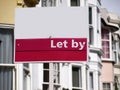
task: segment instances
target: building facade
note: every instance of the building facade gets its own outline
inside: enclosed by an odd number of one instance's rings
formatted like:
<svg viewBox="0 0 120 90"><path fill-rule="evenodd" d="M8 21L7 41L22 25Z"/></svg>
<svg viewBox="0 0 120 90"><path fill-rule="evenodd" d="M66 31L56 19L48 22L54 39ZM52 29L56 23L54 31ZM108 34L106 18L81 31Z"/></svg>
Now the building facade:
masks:
<svg viewBox="0 0 120 90"><path fill-rule="evenodd" d="M119 34L118 33L116 37L115 31L116 33L119 29L119 27L120 21L118 15L108 12L106 9L101 9L102 19L101 18L102 27L101 32L102 38L101 36L102 40L102 47L104 55L103 53L102 58L102 76L101 74L102 86L103 90L116 90L115 87L115 83L114 78L115 80L114 69L114 64L119 61L118 55L120 54L118 54L119 50L119 44L118 46L119 41L117 43L116 40L119 40Z"/></svg>
<svg viewBox="0 0 120 90"><path fill-rule="evenodd" d="M118 31L117 31L113 34L114 36L113 42L115 42L114 45L113 53L115 54L113 54L114 56L115 61L114 68L114 86L115 90L120 90L120 30Z"/></svg>

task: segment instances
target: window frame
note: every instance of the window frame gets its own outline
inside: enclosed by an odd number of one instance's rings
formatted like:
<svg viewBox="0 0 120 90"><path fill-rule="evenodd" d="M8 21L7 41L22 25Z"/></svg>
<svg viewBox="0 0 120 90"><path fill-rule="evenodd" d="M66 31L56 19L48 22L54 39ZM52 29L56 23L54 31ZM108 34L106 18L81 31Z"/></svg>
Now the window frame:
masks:
<svg viewBox="0 0 120 90"><path fill-rule="evenodd" d="M111 38L113 38L111 37L111 30L104 28L101 29L101 35L103 35L103 31L106 30L108 32L108 35L110 37L103 39L102 36L101 36L101 40L102 40L102 49L103 49L103 51L105 51L103 48L105 47L105 49L109 49L109 51L107 52L106 53L109 53L109 57L106 56L104 57L104 56L102 56L102 60L112 60L112 52L111 49L112 49L112 43L111 43ZM106 46L103 47L103 42L108 42L109 43L109 46L106 47ZM107 51L107 50L106 51ZM105 53L104 54L105 54Z"/></svg>
<svg viewBox="0 0 120 90"><path fill-rule="evenodd" d="M43 63L43 77L44 79L44 71L46 71L46 69L49 73L48 78L49 76L49 81L47 82L46 83L43 78L43 83L42 86L43 90L44 90L44 85L47 85L49 87L47 88L53 90L54 87L58 88L59 90L60 86L60 63L47 63ZM58 77L59 75L58 79L59 77L58 82L54 82L54 78L55 80L54 76L54 72L58 72L56 73L59 74ZM49 68L44 68L44 64L48 64L49 66ZM57 66L54 67L55 64ZM57 67L56 69L54 68ZM59 69L58 71L56 70ZM58 64L58 67L57 65Z"/></svg>
<svg viewBox="0 0 120 90"><path fill-rule="evenodd" d="M16 90L17 86L16 88L16 76L17 78L16 72L17 74L16 70L16 66L13 62L14 62L12 59L12 62L8 62L6 63L7 62L3 63L5 62L0 63L0 68L7 68L5 67L10 68L12 69L12 90ZM0 24L0 27L1 29L14 30L14 25L10 24L12 25L6 24ZM14 36L12 36L13 38L12 37L13 43L14 41ZM13 49L14 49L14 43L13 44ZM13 35L15 34L13 33L12 33ZM2 42L3 41L0 42L1 44ZM2 53L2 52L1 51L1 53ZM13 52L13 54L14 54L14 53ZM14 51L14 50L13 50L13 51Z"/></svg>
<svg viewBox="0 0 120 90"><path fill-rule="evenodd" d="M107 82L103 82L102 85L103 85L102 89L103 87L103 90L111 90L111 83ZM110 88L107 87L107 84L109 84ZM106 84L105 88L104 89L104 84Z"/></svg>
<svg viewBox="0 0 120 90"><path fill-rule="evenodd" d="M72 65L72 90L82 90L83 85L82 84L83 84L82 81L83 83L82 78L82 66L80 66ZM79 75L79 80L78 83L79 81L79 86L77 87L73 86L73 82L74 84L73 79L73 68L78 68L79 70L78 74L79 73L78 77ZM80 82L81 80L81 83Z"/></svg>
<svg viewBox="0 0 120 90"><path fill-rule="evenodd" d="M115 64L119 64L120 63L119 54L119 49L120 51L119 45L120 47L119 42L120 40L118 35L114 33L112 35L112 49L113 59L115 60Z"/></svg>

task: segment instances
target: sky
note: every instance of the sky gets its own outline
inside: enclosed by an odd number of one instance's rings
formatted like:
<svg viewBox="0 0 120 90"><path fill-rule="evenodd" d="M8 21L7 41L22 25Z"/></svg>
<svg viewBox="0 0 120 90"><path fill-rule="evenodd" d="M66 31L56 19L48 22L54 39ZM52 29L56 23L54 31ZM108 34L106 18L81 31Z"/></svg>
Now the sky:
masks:
<svg viewBox="0 0 120 90"><path fill-rule="evenodd" d="M120 17L120 0L101 0L102 4L103 9L104 8L107 8L108 11L119 15Z"/></svg>

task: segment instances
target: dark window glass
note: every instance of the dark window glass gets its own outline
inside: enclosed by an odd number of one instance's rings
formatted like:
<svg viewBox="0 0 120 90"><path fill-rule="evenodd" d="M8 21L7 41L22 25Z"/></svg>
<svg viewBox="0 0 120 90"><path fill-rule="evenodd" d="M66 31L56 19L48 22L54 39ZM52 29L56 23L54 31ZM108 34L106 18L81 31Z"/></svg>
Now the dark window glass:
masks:
<svg viewBox="0 0 120 90"><path fill-rule="evenodd" d="M44 63L44 69L49 69L49 63Z"/></svg>
<svg viewBox="0 0 120 90"><path fill-rule="evenodd" d="M81 71L79 67L73 67L72 70L72 79L73 83L72 81L73 87L81 87L82 86L81 83L82 82L81 77Z"/></svg>
<svg viewBox="0 0 120 90"><path fill-rule="evenodd" d="M43 84L43 90L49 90L49 85L47 84Z"/></svg>
<svg viewBox="0 0 120 90"><path fill-rule="evenodd" d="M12 72L13 68L7 67L0 67L0 90L13 90L13 73Z"/></svg>
<svg viewBox="0 0 120 90"><path fill-rule="evenodd" d="M80 6L80 0L71 0L71 6Z"/></svg>
<svg viewBox="0 0 120 90"><path fill-rule="evenodd" d="M9 64L13 63L13 55L14 49L13 51L14 47L14 41L13 34L14 34L12 29L6 29L0 28L0 42L1 40L0 47L0 63L8 63L6 64L11 63Z"/></svg>
<svg viewBox="0 0 120 90"><path fill-rule="evenodd" d="M89 7L89 24L92 24L92 7Z"/></svg>
<svg viewBox="0 0 120 90"><path fill-rule="evenodd" d="M93 74L94 73L90 72L90 90L93 90L94 85L93 87L94 84L93 83Z"/></svg>
<svg viewBox="0 0 120 90"><path fill-rule="evenodd" d="M91 26L89 29L89 44L92 45L93 45L94 41L94 37L93 28Z"/></svg>

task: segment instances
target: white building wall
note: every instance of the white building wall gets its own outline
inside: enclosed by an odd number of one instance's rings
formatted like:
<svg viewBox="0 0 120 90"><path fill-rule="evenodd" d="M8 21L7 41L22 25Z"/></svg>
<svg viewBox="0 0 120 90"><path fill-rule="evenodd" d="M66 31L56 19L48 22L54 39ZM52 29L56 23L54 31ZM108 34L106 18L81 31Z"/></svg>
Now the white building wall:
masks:
<svg viewBox="0 0 120 90"><path fill-rule="evenodd" d="M93 11L92 12L93 16L92 17L93 21L93 25L92 23L94 34L93 33L94 37L94 41L93 45L90 45L90 49L91 49L89 53L89 63L88 61L89 65L88 63L89 67L89 72L93 72L93 76L94 82L93 80L94 86L94 90L100 90L100 81L101 67L102 67L101 62L100 52L101 46L101 32L100 17L100 13L96 12L98 11L100 7L100 3L98 3L98 0L88 0L89 7L90 6L91 6ZM90 88L87 89L90 90Z"/></svg>
<svg viewBox="0 0 120 90"><path fill-rule="evenodd" d="M60 80L61 86L65 88L69 88L69 76L70 78L69 71L70 69L69 68L70 64L68 63L61 63L60 68L60 77L61 75Z"/></svg>
<svg viewBox="0 0 120 90"><path fill-rule="evenodd" d="M16 77L17 81L16 79L17 83L16 82L17 85L16 86L17 90L23 90L23 64L17 64L16 67Z"/></svg>
<svg viewBox="0 0 120 90"><path fill-rule="evenodd" d="M31 84L32 86L31 85L32 90L42 90L43 78L43 64L41 63L35 63L31 64Z"/></svg>

